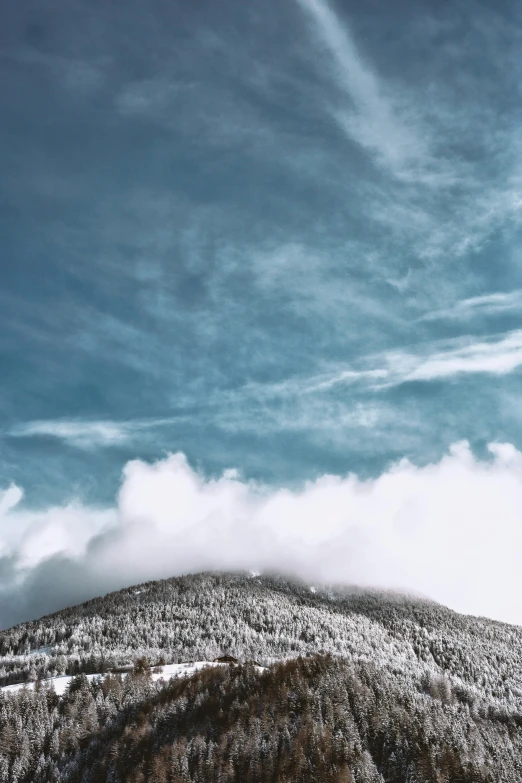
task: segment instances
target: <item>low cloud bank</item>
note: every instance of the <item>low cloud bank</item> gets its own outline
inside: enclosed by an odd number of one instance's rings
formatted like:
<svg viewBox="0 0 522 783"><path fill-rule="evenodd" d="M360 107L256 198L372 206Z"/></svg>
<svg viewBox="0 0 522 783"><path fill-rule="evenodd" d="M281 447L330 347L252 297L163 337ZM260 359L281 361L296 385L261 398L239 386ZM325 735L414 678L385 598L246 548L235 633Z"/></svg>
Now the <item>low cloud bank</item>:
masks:
<svg viewBox="0 0 522 783"><path fill-rule="evenodd" d="M403 459L379 477L363 481L353 474L343 477L326 475L295 490L269 487L242 480L235 471L227 471L218 479L209 479L192 469L182 453L151 464L136 460L126 464L115 508L97 509L76 504L39 511L24 510L21 489L13 486L0 493L0 624L1 628L132 583L206 569L275 569L313 580L398 589L422 594L460 611L522 624L522 453L510 444L490 444L490 459L480 460L473 455L467 443L457 443L438 463L418 467Z"/></svg>

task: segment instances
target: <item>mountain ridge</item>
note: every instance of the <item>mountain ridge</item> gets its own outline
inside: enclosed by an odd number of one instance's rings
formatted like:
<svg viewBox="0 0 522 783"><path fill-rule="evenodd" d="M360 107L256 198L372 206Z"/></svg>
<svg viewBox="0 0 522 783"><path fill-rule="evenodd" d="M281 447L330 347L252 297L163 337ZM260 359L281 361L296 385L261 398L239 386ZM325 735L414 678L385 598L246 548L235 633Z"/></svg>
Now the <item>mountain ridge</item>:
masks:
<svg viewBox="0 0 522 783"><path fill-rule="evenodd" d="M0 780L15 783L283 783L519 783L522 779L522 629L494 621L460 615L432 601L393 593L323 587L272 574L206 572L135 585L0 632ZM241 662L211 667L204 663L227 652ZM11 687L15 683L29 682L31 687ZM56 675L65 678L55 690ZM202 661L185 667L181 662Z"/></svg>
<svg viewBox="0 0 522 783"><path fill-rule="evenodd" d="M475 673L491 681L482 685L489 697L514 705L522 695L522 645L522 628L483 618L461 615L428 599L391 592L315 585L315 593L305 581L276 574L224 573L211 571L136 584L0 632L0 684L6 685L32 678L49 676L49 670L59 674L102 672L145 655L154 663L179 663L185 660L210 660L228 651L241 659L262 659L266 663L299 655L330 653L356 659L377 657L387 664L426 670L455 677L470 686L476 685Z"/></svg>

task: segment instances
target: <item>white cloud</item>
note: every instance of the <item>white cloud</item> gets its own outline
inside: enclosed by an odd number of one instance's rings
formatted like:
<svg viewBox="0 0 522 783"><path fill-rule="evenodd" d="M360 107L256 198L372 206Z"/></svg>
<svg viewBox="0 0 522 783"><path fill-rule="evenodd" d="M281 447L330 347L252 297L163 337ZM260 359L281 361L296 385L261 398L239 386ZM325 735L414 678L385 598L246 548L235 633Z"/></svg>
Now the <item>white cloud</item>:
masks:
<svg viewBox="0 0 522 783"><path fill-rule="evenodd" d="M8 489L0 492L0 517L1 517L17 505L21 500L23 496L23 491L16 485L12 484Z"/></svg>
<svg viewBox="0 0 522 783"><path fill-rule="evenodd" d="M78 505L32 513L18 506L5 508L0 519L0 541L4 553L9 552L15 564L16 579L3 587L4 594L17 597L34 579L45 558L60 554L52 570L57 583L63 557L74 559L78 580L100 593L120 585L208 568L276 569L298 573L315 583L321 580L396 588L423 593L458 610L522 624L520 551L522 543L522 453L510 444L490 444L491 459L476 459L466 443L458 443L439 462L419 468L404 459L373 480L361 480L354 474L345 477L326 475L297 489L268 487L241 480L236 472L226 472L219 478L207 478L192 469L181 453L150 465L136 460L126 465L116 508L102 511ZM65 585L62 604L71 599Z"/></svg>
<svg viewBox="0 0 522 783"><path fill-rule="evenodd" d="M376 366L363 369L340 367L327 372L307 377L295 377L277 383L261 384L248 384L233 394L234 398L269 400L273 398L293 398L302 407L306 403L313 412L313 402L307 402L306 397L319 396L337 387L365 384L374 390L413 381L426 381L448 379L461 374L482 373L496 375L504 375L512 372L522 365L522 330L515 330L502 335L480 341L472 338L459 338L445 342L442 348L440 342L423 345L424 350L417 353L397 350L364 357L366 366L373 362ZM334 416L339 415L339 409L335 408ZM374 404L371 409L376 410Z"/></svg>
<svg viewBox="0 0 522 783"><path fill-rule="evenodd" d="M12 428L8 434L14 437L50 436L65 441L75 446L88 449L99 446L119 445L127 440L130 434L130 425L121 422L107 421L61 420L40 420L20 424Z"/></svg>
<svg viewBox="0 0 522 783"><path fill-rule="evenodd" d="M171 417L167 418L139 419L124 421L107 420L98 421L75 419L68 420L64 419L39 420L21 423L13 427L8 433L11 437L33 437L44 436L56 438L78 448L87 449L102 447L118 446L135 438L138 433L164 425L180 421L182 417Z"/></svg>
<svg viewBox="0 0 522 783"><path fill-rule="evenodd" d="M479 317L515 311L522 307L522 290L514 290L516 291L493 293L463 299L455 303L453 307L441 309L426 314L418 320L427 321L444 319L463 320L467 320L477 316Z"/></svg>
<svg viewBox="0 0 522 783"><path fill-rule="evenodd" d="M437 379L443 379L465 373L485 373L499 375L510 373L522 365L522 330L516 330L495 341L473 343L443 351L435 352L428 356L420 358L397 354L396 362L399 366L398 382L421 380L427 381Z"/></svg>
<svg viewBox="0 0 522 783"><path fill-rule="evenodd" d="M62 554L71 558L78 558L85 554L86 548L90 541L102 531L116 524L117 516L114 510L100 510L84 507L80 504L73 503L63 507L52 507L43 511L30 511L19 507L23 496L23 491L13 484L6 492L0 494L0 557L14 557L20 573L35 567L50 557Z"/></svg>

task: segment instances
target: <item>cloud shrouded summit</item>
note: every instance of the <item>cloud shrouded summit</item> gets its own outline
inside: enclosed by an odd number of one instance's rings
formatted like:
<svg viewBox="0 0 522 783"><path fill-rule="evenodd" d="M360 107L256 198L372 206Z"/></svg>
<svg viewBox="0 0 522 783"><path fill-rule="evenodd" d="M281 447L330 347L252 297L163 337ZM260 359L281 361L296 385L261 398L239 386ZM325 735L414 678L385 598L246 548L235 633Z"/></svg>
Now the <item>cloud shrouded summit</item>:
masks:
<svg viewBox="0 0 522 783"><path fill-rule="evenodd" d="M94 4L88 0L50 0L44 4L4 0L0 30L0 268L0 399L1 580L13 585L12 614L17 619L62 603L74 568L80 568L78 597L109 588L101 563L112 569L114 585L173 569L246 565L256 553L263 567L281 566L320 576L416 589L459 608L515 618L511 576L520 560L520 524L498 486L516 487L516 456L522 449L522 242L522 165L520 127L522 27L517 3L374 2L370 5L336 0L116 2ZM189 487L195 487L185 521L173 515ZM164 477L165 505L148 487ZM242 477L211 482L232 464ZM491 443L511 443L513 452L503 451L487 452ZM451 444L467 441L471 448L447 455ZM138 519L125 497L135 491ZM493 565L486 566L486 535ZM281 560L269 549L278 540ZM266 509L279 513L276 527ZM186 463L165 454L186 454Z"/></svg>
<svg viewBox="0 0 522 783"><path fill-rule="evenodd" d="M61 607L91 595L146 580L206 569L271 569L298 574L310 580L395 588L428 596L461 611L522 623L519 597L522 585L518 556L522 542L519 511L522 506L522 454L510 444L491 444L489 460L476 459L466 443L459 443L438 462L419 468L404 459L375 479L363 481L353 474L345 477L326 475L297 489L275 489L242 480L233 469L212 480L193 470L181 453L152 464L134 460L126 465L116 507L104 510L73 504L39 513L23 510L21 491L14 486L3 493L0 504L2 530L0 567L3 625Z"/></svg>

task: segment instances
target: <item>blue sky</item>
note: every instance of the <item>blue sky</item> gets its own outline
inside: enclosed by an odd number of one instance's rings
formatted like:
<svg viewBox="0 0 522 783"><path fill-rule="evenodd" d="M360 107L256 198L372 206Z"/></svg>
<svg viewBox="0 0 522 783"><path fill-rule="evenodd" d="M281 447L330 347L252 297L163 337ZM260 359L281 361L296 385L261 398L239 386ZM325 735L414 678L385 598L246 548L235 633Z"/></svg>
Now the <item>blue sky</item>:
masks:
<svg viewBox="0 0 522 783"><path fill-rule="evenodd" d="M397 457L408 456L420 463L443 454L452 440L466 438L479 450L488 440L505 439L521 444L520 390L522 275L519 240L522 216L520 136L521 31L515 5L463 3L366 4L295 0L278 3L104 3L53 0L44 4L5 2L1 35L1 220L2 480L23 483L29 502L37 504L77 494L95 500L113 495L123 463L130 457L156 458L173 449L211 473L234 464L245 475L270 481L299 481L327 471L376 474Z"/></svg>
<svg viewBox="0 0 522 783"><path fill-rule="evenodd" d="M420 467L441 460L453 443L466 440L477 457L488 461L487 443L505 441L522 448L521 368L522 364L522 168L521 143L522 25L518 4L507 2L327 2L320 0L229 2L50 0L46 2L4 0L0 30L0 249L1 487L22 486L26 508L41 509L74 501L101 507L110 503L120 487L122 468L132 458L152 462L179 451L208 478L234 467L243 478L274 487L296 487L327 474L376 478L403 457Z"/></svg>

